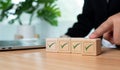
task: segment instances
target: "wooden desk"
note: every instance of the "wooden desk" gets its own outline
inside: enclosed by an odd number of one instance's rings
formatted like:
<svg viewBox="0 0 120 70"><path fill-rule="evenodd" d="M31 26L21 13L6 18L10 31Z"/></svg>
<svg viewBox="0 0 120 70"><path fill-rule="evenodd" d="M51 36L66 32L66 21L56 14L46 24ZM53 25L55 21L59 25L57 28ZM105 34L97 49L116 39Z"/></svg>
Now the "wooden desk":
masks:
<svg viewBox="0 0 120 70"><path fill-rule="evenodd" d="M79 54L71 54L65 53L67 54L59 53L49 53L45 52L45 49L34 49L32 50L22 50L12 51L0 52L0 70L120 70L120 50L112 49L103 49L103 54L102 54L98 56L82 56Z"/></svg>

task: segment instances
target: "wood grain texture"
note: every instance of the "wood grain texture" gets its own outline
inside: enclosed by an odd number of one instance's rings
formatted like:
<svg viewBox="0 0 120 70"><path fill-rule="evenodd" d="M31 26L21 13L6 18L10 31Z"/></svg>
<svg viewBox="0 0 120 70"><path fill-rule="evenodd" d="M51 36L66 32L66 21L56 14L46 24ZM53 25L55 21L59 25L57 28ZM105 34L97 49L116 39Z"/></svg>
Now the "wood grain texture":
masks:
<svg viewBox="0 0 120 70"><path fill-rule="evenodd" d="M101 55L97 56L82 56L81 54L77 54L61 53L49 53L44 50L46 49L37 49L25 50L9 51L2 52L1 50L0 55L0 70L120 70L120 50L112 49L103 48L103 53Z"/></svg>

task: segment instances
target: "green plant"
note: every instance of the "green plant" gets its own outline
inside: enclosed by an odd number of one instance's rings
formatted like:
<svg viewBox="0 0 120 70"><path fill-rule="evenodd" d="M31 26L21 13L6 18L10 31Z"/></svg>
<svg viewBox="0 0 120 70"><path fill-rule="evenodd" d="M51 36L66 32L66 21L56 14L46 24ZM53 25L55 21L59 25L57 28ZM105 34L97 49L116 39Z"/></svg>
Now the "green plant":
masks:
<svg viewBox="0 0 120 70"><path fill-rule="evenodd" d="M12 3L12 0L0 0L0 21L3 21L4 19L9 17L9 15L13 15L17 17L14 17L16 18L10 19L9 23L12 24L16 21L18 21L20 25L23 25L21 18L22 14L25 13L30 14L29 23L29 25L31 25L33 17L34 16L36 15L37 17L43 19L51 24L51 25L55 26L59 25L58 24L57 18L61 16L60 10L59 9L55 3L56 0L27 0L19 2L18 4ZM11 10L15 11L13 12L9 11Z"/></svg>

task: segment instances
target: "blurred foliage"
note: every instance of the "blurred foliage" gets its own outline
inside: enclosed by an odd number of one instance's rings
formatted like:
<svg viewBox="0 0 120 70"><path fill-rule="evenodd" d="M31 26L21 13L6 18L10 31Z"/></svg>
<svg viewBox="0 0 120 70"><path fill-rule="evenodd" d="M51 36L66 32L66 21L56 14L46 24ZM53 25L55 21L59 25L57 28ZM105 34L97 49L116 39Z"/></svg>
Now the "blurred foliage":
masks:
<svg viewBox="0 0 120 70"><path fill-rule="evenodd" d="M51 24L51 25L55 26L59 25L58 24L57 18L61 16L61 13L59 9L55 3L57 0L26 0L22 2L20 2L17 4L12 3L12 0L0 0L0 21L2 21L5 19L3 18L8 18L9 15L17 15L17 17L13 19L10 20L9 23L12 24L17 20L21 26L22 24L23 26L22 20L20 18L23 13L27 13L30 14L29 23L29 25L31 25L33 17L36 13L37 16L35 16L41 19L43 19ZM10 12L10 10L14 10L16 12Z"/></svg>

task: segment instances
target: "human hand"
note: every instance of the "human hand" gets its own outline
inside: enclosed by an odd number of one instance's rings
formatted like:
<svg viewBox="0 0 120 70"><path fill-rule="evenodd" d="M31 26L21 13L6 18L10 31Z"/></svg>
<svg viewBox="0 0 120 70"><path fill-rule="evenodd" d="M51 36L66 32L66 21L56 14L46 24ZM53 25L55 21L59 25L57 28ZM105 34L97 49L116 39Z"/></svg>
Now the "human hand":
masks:
<svg viewBox="0 0 120 70"><path fill-rule="evenodd" d="M111 42L113 44L120 45L120 13L118 13L110 17L97 28L89 37L90 38L96 38L102 36L107 40Z"/></svg>

